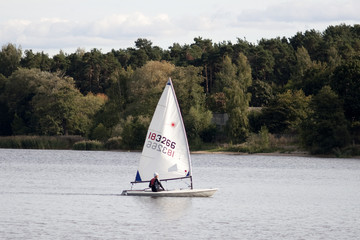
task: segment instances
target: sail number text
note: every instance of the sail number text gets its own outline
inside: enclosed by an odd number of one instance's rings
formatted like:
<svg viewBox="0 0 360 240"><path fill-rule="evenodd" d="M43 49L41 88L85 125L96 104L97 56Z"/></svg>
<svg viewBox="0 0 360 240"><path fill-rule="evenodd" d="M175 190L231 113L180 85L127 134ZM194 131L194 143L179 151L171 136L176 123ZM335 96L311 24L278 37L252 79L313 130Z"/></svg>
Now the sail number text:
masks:
<svg viewBox="0 0 360 240"><path fill-rule="evenodd" d="M175 152L174 150L176 146L176 142L174 142L169 139L165 137L155 133L149 132L148 139L153 141L147 141L146 147L160 152L169 156L174 157Z"/></svg>

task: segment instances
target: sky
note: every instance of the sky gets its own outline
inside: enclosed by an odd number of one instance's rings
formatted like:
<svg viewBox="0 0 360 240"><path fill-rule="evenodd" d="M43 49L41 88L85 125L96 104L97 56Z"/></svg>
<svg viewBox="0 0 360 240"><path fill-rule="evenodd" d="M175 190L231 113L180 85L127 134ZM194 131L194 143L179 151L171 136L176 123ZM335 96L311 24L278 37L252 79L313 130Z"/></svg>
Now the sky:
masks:
<svg viewBox="0 0 360 240"><path fill-rule="evenodd" d="M200 37L211 40L215 43L229 41L235 44L239 38L255 44L263 38L268 39L279 37L289 38L300 32L313 29L322 32L331 25L345 24L349 25L360 24L360 0L354 0L210 0L184 0L178 1L164 0L22 0L0 0L0 42L1 46L11 43L25 50L31 49L35 52L42 52L52 55L57 54L61 50L68 54L73 53L79 48L89 51L95 47L105 53L115 49L124 49L135 46L135 41L139 38L145 38L163 49L167 49L175 43L182 45L194 43L194 37Z"/></svg>

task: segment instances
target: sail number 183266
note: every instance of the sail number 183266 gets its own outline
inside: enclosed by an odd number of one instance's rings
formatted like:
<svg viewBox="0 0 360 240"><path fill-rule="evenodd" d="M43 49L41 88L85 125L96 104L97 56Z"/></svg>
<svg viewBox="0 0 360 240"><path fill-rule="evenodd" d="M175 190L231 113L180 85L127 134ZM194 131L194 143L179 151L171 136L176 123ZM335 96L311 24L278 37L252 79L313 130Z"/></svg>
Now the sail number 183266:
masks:
<svg viewBox="0 0 360 240"><path fill-rule="evenodd" d="M146 147L157 151L172 157L174 157L175 152L176 142L174 142L167 138L159 134L149 132L148 139L147 137L148 140L146 144Z"/></svg>

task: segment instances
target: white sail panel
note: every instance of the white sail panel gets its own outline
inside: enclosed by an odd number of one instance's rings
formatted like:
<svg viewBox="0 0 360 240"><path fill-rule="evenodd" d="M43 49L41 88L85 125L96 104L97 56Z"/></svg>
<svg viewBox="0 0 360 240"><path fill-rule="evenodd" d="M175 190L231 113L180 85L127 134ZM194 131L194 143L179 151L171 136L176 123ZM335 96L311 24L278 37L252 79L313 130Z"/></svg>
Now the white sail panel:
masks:
<svg viewBox="0 0 360 240"><path fill-rule="evenodd" d="M169 179L189 176L191 171L191 163L187 139L180 111L172 84L171 80L169 79L156 108L148 130L143 149L137 174L135 181L149 181L153 176L154 172L159 173L161 179Z"/></svg>

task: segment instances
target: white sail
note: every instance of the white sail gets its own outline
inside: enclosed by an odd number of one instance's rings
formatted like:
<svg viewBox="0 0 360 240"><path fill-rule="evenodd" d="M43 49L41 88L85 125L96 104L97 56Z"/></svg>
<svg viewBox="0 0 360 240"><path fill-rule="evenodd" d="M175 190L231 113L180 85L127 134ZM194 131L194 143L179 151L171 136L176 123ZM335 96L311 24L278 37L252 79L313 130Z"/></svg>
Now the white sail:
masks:
<svg viewBox="0 0 360 240"><path fill-rule="evenodd" d="M154 172L159 173L161 179L174 179L178 178L191 177L191 162L189 149L185 130L182 118L171 79L169 79L158 103L148 130L140 160L139 167L136 176L135 182L148 181L153 177Z"/></svg>

